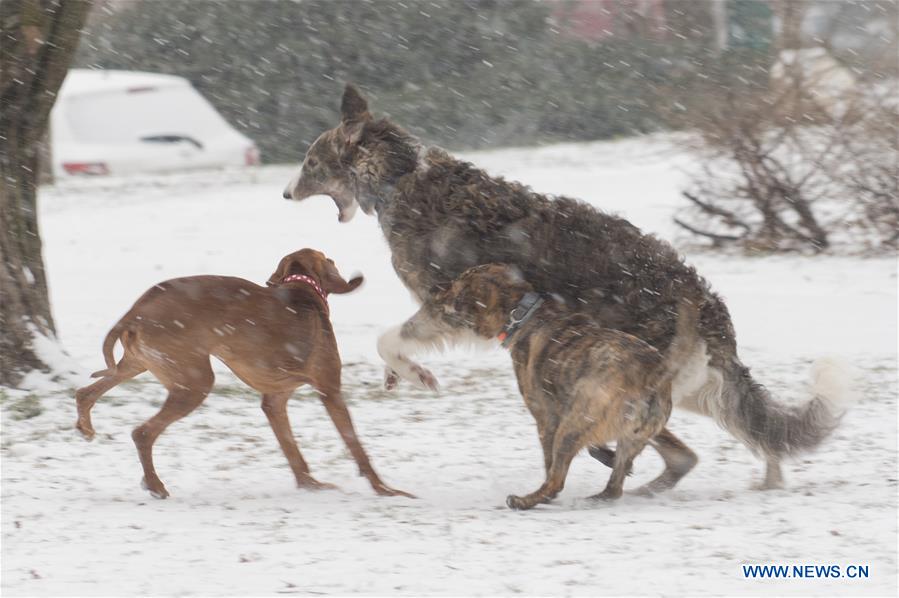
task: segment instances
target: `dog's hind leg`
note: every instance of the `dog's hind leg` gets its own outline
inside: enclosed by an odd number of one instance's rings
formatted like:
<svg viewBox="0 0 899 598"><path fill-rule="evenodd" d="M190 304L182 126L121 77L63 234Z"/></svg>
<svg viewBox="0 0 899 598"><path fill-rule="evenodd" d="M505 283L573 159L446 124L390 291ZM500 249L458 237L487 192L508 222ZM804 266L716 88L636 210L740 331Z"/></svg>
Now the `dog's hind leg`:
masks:
<svg viewBox="0 0 899 598"><path fill-rule="evenodd" d="M757 483L753 488L757 490L767 490L783 488L784 481L779 458L776 456L768 456L766 462L766 469L765 478L761 483Z"/></svg>
<svg viewBox="0 0 899 598"><path fill-rule="evenodd" d="M610 468L614 467L616 451L605 445L594 445L589 447L588 448L588 453L595 459L604 465ZM631 475L632 471L628 470L627 475Z"/></svg>
<svg viewBox="0 0 899 598"><path fill-rule="evenodd" d="M281 448L294 474L298 486L302 488L320 489L337 488L333 485L320 482L311 476L309 468L300 451L293 435L287 412L287 402L293 392L275 394L267 394L262 397L262 409L266 416Z"/></svg>
<svg viewBox="0 0 899 598"><path fill-rule="evenodd" d="M636 493L649 496L672 488L697 464L698 458L694 452L669 431L666 427L656 436L648 441L656 449L665 462L665 470L658 477L637 489Z"/></svg>
<svg viewBox="0 0 899 598"><path fill-rule="evenodd" d="M208 357L204 355L202 359L189 363L178 363L177 379L168 372L152 367L148 368L169 390L168 396L160 411L132 432L132 438L136 446L144 472L143 485L154 497L164 499L170 495L154 469L152 453L154 443L161 433L172 423L186 416L202 403L213 386L214 376Z"/></svg>
<svg viewBox="0 0 899 598"><path fill-rule="evenodd" d="M95 434L91 418L91 409L99 398L117 385L134 377L145 371L145 367L134 358L126 354L124 358L119 362L112 373L83 388L78 389L75 394L78 414L76 428L88 441L93 440Z"/></svg>
<svg viewBox="0 0 899 598"><path fill-rule="evenodd" d="M605 489L599 494L589 497L593 499L606 500L614 500L620 498L623 492L623 484L626 477L631 468L634 459L646 445L645 441L641 439L620 439L616 445L615 456L612 473Z"/></svg>

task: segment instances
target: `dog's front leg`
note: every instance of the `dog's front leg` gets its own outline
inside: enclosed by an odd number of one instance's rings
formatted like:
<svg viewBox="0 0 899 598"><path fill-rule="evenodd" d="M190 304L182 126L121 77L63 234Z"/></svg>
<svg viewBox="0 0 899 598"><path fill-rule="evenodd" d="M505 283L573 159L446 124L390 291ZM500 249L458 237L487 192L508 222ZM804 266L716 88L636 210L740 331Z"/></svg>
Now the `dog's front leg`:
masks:
<svg viewBox="0 0 899 598"><path fill-rule="evenodd" d="M341 396L339 382L327 380L315 385L319 391L323 404L359 468L360 474L367 478L377 494L387 496L403 496L415 499L413 495L390 487L382 481L373 468L358 438L347 408Z"/></svg>
<svg viewBox="0 0 899 598"><path fill-rule="evenodd" d="M414 361L408 356L417 350L439 345L441 334L427 317L418 312L417 314L402 324L387 331L379 337L377 347L379 354L387 365L385 385L388 390L395 388L401 377L422 388L437 389L438 383L436 377L428 370Z"/></svg>

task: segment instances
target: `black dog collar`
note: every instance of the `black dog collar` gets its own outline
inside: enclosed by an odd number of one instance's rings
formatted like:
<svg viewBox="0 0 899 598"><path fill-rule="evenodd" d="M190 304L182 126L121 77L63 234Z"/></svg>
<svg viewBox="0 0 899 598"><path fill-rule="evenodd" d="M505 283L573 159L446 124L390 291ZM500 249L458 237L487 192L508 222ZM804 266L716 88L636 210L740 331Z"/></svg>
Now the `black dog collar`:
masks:
<svg viewBox="0 0 899 598"><path fill-rule="evenodd" d="M528 292L522 298L514 309L510 312L508 321L503 329L497 337L504 348L508 348L511 341L511 336L525 323L530 319L545 300L539 293L533 292Z"/></svg>

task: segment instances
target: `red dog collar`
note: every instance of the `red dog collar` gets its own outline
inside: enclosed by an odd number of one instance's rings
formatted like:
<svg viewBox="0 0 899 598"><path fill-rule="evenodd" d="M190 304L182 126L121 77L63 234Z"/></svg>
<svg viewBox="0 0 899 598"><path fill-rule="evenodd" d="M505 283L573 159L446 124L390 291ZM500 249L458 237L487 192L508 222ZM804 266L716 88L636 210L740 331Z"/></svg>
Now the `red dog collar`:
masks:
<svg viewBox="0 0 899 598"><path fill-rule="evenodd" d="M306 275L300 274L293 274L282 279L281 283L284 284L290 282L304 282L311 286L323 300L327 306L328 302L326 293L322 289L318 282Z"/></svg>

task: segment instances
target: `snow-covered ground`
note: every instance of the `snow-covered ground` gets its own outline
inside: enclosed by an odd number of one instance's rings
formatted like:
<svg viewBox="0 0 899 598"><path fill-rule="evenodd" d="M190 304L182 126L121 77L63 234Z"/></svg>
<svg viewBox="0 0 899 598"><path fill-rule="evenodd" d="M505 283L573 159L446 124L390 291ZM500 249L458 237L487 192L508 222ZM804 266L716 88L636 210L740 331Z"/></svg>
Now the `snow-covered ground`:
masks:
<svg viewBox="0 0 899 598"><path fill-rule="evenodd" d="M156 501L139 488L141 472L129 431L156 411L165 393L146 375L109 393L93 410L98 439L88 444L74 431L75 409L70 391L5 392L2 403L2 586L4 595L488 594L597 595L645 594L896 595L897 570L897 283L895 258L688 256L729 302L745 363L784 401L804 400L810 361L819 355L842 355L857 367L860 400L821 450L786 464L787 489L761 493L748 489L764 468L741 444L703 418L676 412L669 426L700 454L700 465L672 493L652 499L627 496L611 506L582 500L603 487L609 471L584 454L576 459L560 499L525 513L505 508L505 495L535 490L542 478L542 462L534 426L517 392L507 357L503 352L433 356L425 360L443 383L439 396L402 388L394 394L383 393L375 340L379 332L413 312L413 301L395 278L376 220L362 215L342 226L332 201L317 197L300 204L279 199L293 168L267 167L254 172L207 173L141 179L69 181L41 192L41 220L52 298L61 339L83 377L103 365L99 347L107 330L148 286L169 277L205 273L235 275L264 282L282 255L305 246L320 248L347 274L361 270L368 280L359 293L332 298L332 312L345 365L345 388L357 428L376 467L388 483L418 495L418 500L376 497L360 477L320 404L309 391L300 392L290 407L294 430L315 476L339 486L341 491L299 491L252 392L219 365L216 390L196 412L169 428L156 445L157 468L173 497ZM467 156L490 171L527 182L538 190L584 198L669 239L674 236L671 219L687 159L660 138L477 153ZM868 565L868 579L744 579L745 564ZM662 464L651 449L638 459L630 488L655 476Z"/></svg>

